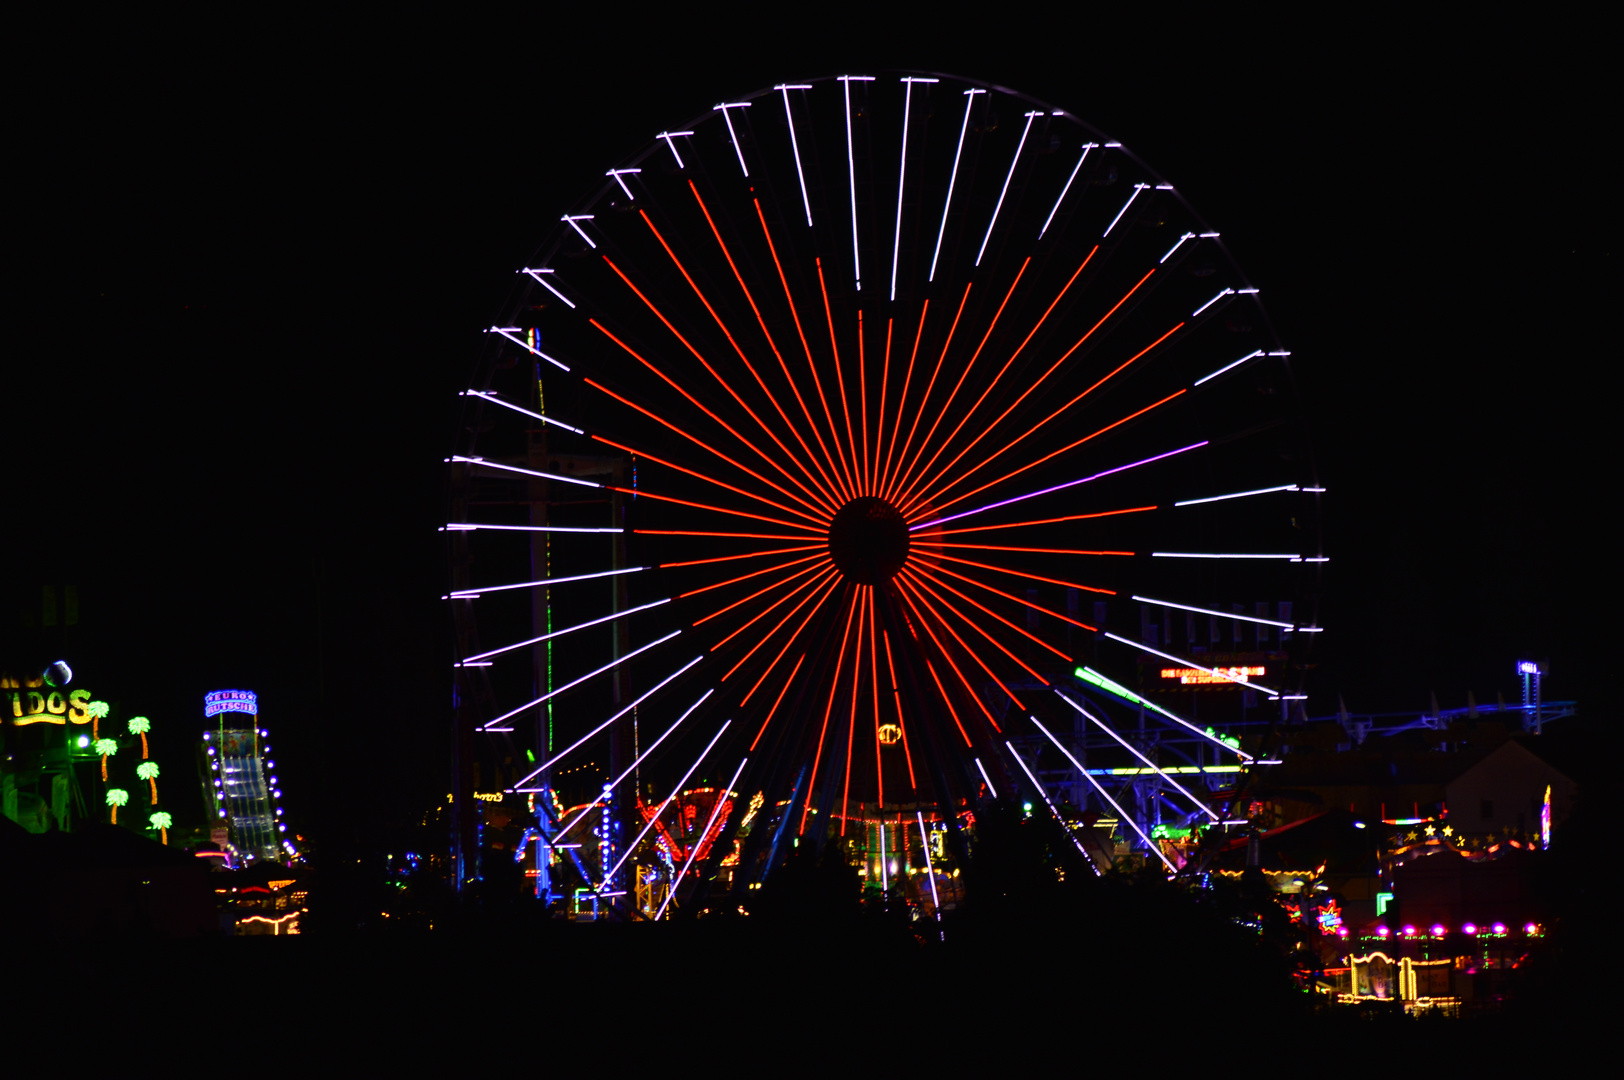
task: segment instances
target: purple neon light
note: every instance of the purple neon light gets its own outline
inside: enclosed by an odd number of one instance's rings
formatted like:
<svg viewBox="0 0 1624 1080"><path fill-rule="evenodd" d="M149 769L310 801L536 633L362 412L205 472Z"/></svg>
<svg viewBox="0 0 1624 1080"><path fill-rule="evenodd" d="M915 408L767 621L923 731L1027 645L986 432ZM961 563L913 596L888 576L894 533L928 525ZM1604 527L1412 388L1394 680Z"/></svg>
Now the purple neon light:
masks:
<svg viewBox="0 0 1624 1080"><path fill-rule="evenodd" d="M910 527L910 532L943 524L976 514L1090 482L1114 474L1207 446L1207 439L1184 447L1100 472L1084 478L1053 486L945 517L935 519Z"/></svg>

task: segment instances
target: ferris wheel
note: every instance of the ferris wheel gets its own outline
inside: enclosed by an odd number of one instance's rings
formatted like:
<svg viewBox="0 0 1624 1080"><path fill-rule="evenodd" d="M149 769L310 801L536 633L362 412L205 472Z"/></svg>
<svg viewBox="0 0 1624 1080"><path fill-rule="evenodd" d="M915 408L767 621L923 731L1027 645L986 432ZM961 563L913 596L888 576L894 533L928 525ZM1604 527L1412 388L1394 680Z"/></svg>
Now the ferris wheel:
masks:
<svg viewBox="0 0 1624 1080"><path fill-rule="evenodd" d="M735 889L757 883L799 838L877 847L883 888L888 843L930 853L932 833L957 834L985 797L1016 797L1063 817L1103 814L1126 846L1178 870L1155 826L1230 821L1226 799L1262 751L1228 734L1228 722L1301 700L1299 668L1316 626L1320 488L1295 412L1288 362L1251 285L1172 185L1076 117L1008 90L946 77L891 73L781 83L658 134L566 213L527 267L468 391L452 471L451 544L459 757L474 786L525 799L537 844L566 853L593 897L623 897L639 851L663 844L665 902L711 885L725 856ZM666 824L701 778L717 792L685 844ZM592 790L561 798L562 777L585 771Z"/></svg>

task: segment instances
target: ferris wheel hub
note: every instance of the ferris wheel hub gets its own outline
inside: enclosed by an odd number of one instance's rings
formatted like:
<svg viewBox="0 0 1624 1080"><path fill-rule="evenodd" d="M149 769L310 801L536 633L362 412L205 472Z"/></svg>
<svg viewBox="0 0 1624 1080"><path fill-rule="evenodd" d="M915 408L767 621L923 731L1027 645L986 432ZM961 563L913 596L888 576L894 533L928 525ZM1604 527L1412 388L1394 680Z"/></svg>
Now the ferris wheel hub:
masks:
<svg viewBox="0 0 1624 1080"><path fill-rule="evenodd" d="M902 567L908 555L910 543L907 523L900 511L890 503L877 497L862 497L849 501L836 512L829 530L829 543L831 558L842 575L860 584L872 586L884 584Z"/></svg>

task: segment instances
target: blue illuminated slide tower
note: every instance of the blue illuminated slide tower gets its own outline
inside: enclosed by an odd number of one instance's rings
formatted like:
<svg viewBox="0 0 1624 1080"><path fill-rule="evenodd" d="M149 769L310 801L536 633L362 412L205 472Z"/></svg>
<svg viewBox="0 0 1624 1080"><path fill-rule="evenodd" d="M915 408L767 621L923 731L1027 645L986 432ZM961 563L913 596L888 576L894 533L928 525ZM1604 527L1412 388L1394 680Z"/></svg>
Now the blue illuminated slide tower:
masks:
<svg viewBox="0 0 1624 1080"><path fill-rule="evenodd" d="M211 820L217 825L229 828L230 843L241 862L286 862L293 851L282 839L287 827L280 820L279 794L267 740L268 732L259 726L257 695L247 690L220 690L205 694L205 719L210 722L203 735L203 753L207 771L205 782Z"/></svg>

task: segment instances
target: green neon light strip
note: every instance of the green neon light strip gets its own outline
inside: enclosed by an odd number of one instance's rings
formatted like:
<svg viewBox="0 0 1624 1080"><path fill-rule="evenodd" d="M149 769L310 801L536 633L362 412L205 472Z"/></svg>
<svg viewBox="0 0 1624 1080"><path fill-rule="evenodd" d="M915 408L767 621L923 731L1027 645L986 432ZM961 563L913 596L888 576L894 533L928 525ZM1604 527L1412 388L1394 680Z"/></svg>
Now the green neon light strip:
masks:
<svg viewBox="0 0 1624 1080"><path fill-rule="evenodd" d="M1145 699L1105 676L1087 667L1079 667L1073 672L1076 677L1132 703L1142 706L1181 724L1186 723L1168 711ZM1230 748L1238 751L1239 741L1209 732L1210 737ZM1222 771L1239 771L1238 767L1223 767ZM1164 772L1175 772L1181 770L1165 768Z"/></svg>

